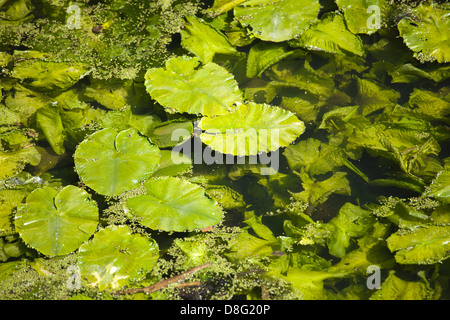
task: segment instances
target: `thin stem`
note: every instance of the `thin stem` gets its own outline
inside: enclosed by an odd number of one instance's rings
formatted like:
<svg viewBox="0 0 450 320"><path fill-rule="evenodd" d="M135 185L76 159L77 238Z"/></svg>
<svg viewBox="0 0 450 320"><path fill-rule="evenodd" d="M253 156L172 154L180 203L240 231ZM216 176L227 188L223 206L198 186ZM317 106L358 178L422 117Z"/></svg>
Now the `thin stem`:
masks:
<svg viewBox="0 0 450 320"><path fill-rule="evenodd" d="M133 288L117 292L120 294L130 294L139 293L143 292L148 294L168 287L169 285L174 284L180 282L185 279L192 274L200 270L209 267L213 263L210 262L203 264L190 269L178 275L158 282L152 285L146 287L138 288ZM199 281L188 283L183 283L176 286L182 287L200 285Z"/></svg>

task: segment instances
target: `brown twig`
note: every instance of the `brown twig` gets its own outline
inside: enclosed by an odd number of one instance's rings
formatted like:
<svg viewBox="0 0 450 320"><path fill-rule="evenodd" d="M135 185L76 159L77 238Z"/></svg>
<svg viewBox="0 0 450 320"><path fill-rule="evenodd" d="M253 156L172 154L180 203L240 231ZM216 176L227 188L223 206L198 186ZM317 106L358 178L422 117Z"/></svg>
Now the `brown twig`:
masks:
<svg viewBox="0 0 450 320"><path fill-rule="evenodd" d="M158 282L152 285L146 287L138 288L133 288L117 292L121 294L147 293L148 294L168 287L169 285L174 284L186 279L190 275L200 270L210 266L213 263L210 262L203 264L190 269L178 275ZM189 283L183 283L178 285L179 287L183 287L201 285L200 281L196 281Z"/></svg>

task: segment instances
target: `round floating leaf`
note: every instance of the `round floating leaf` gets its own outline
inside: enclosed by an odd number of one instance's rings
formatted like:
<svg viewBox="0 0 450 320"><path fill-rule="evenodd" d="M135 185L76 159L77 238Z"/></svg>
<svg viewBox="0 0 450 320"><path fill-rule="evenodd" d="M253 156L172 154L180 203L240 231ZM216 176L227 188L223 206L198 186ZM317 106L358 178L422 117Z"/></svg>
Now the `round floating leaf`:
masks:
<svg viewBox="0 0 450 320"><path fill-rule="evenodd" d="M309 27L310 23L317 18L320 10L319 0L250 0L234 8L234 12L235 16L242 25L251 27L254 36L262 40L276 42L280 42L293 39L303 31Z"/></svg>
<svg viewBox="0 0 450 320"><path fill-rule="evenodd" d="M71 252L75 250L95 232L98 222L98 209L95 203L91 199L89 194L82 189L69 185L59 191L51 187L47 187L36 189L27 196L26 203L18 207L15 219L15 226L16 230L24 241L26 243L40 252L50 256L63 255Z"/></svg>
<svg viewBox="0 0 450 320"><path fill-rule="evenodd" d="M159 249L157 243L153 240L138 234L132 234L128 226L110 226L97 232L92 240L82 245L79 250L79 258L78 265L81 276L87 280L90 286L97 287L100 291L108 288L115 289L119 289L131 282L138 280L144 275L152 269L159 257Z"/></svg>
<svg viewBox="0 0 450 320"><path fill-rule="evenodd" d="M145 85L149 94L169 112L174 113L174 112L209 115L217 115L226 114L232 108L234 103L241 100L241 93L233 76L224 68L212 62L208 63L197 69L199 62L198 58L185 57L176 57L166 61L166 69L160 68L153 68L148 70L145 76Z"/></svg>
<svg viewBox="0 0 450 320"><path fill-rule="evenodd" d="M100 194L111 196L115 196L138 187L142 181L150 177L152 173L156 171L160 160L160 151L158 147L150 143L147 138L142 136L134 129L130 129L124 130L118 133L114 129L106 128L93 134L82 142L77 148L74 154L75 168L83 182L88 186Z"/></svg>
<svg viewBox="0 0 450 320"><path fill-rule="evenodd" d="M450 18L449 20L450 10L443 9L439 8L437 4L433 3L421 4L413 10L413 18L409 17L403 18L398 24L398 28L400 35L407 46L415 53L415 57L424 61L436 61L440 63L450 62Z"/></svg>
<svg viewBox="0 0 450 320"><path fill-rule="evenodd" d="M142 218L140 223L154 230L175 231L191 231L197 229L201 229L212 226L220 222L222 218L222 211L217 202L207 197L203 188L197 185L181 179L173 177L151 179L145 182L146 194L131 198L127 200L127 204L133 214Z"/></svg>
<svg viewBox="0 0 450 320"><path fill-rule="evenodd" d="M304 123L297 118L294 114L289 111L276 107L264 104L258 104L252 102L245 104L241 104L231 113L227 115L214 117L203 117L198 126L206 132L201 134L201 140L208 145L214 150L219 152L241 156L256 155L262 152L269 152L277 150L278 148L287 146L303 133L305 129Z"/></svg>

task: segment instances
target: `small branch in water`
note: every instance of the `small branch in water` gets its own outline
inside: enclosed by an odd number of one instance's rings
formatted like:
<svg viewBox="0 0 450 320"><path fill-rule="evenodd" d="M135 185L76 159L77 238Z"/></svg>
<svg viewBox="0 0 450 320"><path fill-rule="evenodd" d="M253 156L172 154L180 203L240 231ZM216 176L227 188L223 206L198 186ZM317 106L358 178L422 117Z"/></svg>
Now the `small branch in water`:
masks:
<svg viewBox="0 0 450 320"><path fill-rule="evenodd" d="M175 284L185 279L192 274L213 264L209 262L204 264L197 266L182 273L178 275L158 282L152 285L146 287L138 288L133 288L117 292L119 294L147 293L147 294L166 288L170 285ZM200 281L194 281L196 282L178 284L177 287L197 286L201 284Z"/></svg>

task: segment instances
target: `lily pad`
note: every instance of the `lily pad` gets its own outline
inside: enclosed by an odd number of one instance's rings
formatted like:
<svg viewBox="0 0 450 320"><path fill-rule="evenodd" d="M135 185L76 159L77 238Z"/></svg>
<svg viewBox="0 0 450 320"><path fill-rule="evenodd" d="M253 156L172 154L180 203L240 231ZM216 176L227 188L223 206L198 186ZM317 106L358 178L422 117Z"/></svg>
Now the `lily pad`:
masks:
<svg viewBox="0 0 450 320"><path fill-rule="evenodd" d="M158 147L150 143L146 137L142 136L134 129L128 129L118 132L110 128L106 128L93 134L80 143L74 154L75 168L84 184L91 188L100 194L110 196L115 196L138 187L142 181L148 178L157 170L160 159L160 151Z"/></svg>
<svg viewBox="0 0 450 320"><path fill-rule="evenodd" d="M415 57L422 61L436 61L440 63L445 63L450 62L450 18L449 20L450 10L441 8L435 3L422 3L413 10L413 18L409 17L403 18L397 25L400 35L405 43L414 53Z"/></svg>
<svg viewBox="0 0 450 320"><path fill-rule="evenodd" d="M174 231L192 231L196 229L201 229L212 226L220 222L222 218L222 210L216 201L207 197L203 188L193 183L174 177L148 179L144 184L146 190L146 194L128 199L126 203L132 213L137 216L141 217L140 223L145 226L155 230Z"/></svg>
<svg viewBox="0 0 450 320"><path fill-rule="evenodd" d="M59 191L51 187L47 187L36 189L27 196L25 203L17 208L17 213L15 217L15 228L25 243L42 253L51 256L64 255L75 250L95 232L98 222L98 209L88 193L82 189L69 185Z"/></svg>
<svg viewBox="0 0 450 320"><path fill-rule="evenodd" d="M234 103L241 100L241 93L233 76L224 68L212 62L207 63L199 68L199 59L185 56L172 58L166 61L166 68L152 68L147 71L145 77L145 85L150 96L163 106L165 107L167 112L172 113L178 112L183 113L200 114L209 116L227 114L233 107Z"/></svg>
<svg viewBox="0 0 450 320"><path fill-rule="evenodd" d="M249 0L234 8L234 14L237 20L244 26L251 27L252 33L255 37L265 41L280 42L293 39L310 26L311 22L318 18L320 7L319 0Z"/></svg>
<svg viewBox="0 0 450 320"><path fill-rule="evenodd" d="M159 249L157 244L154 240L138 234L132 234L128 226L117 226L113 225L97 232L92 240L82 245L79 250L79 258L78 265L81 277L86 279L91 287L98 287L99 290L109 289L119 289L131 282L139 280L146 272L150 272L159 257Z"/></svg>
<svg viewBox="0 0 450 320"><path fill-rule="evenodd" d="M291 112L283 109L265 104L258 104L250 102L246 104L240 104L235 111L227 115L214 117L203 117L199 124L200 129L206 131L200 135L202 141L216 151L240 156L255 155L262 152L269 152L277 150L278 148L287 146L305 131L305 125Z"/></svg>

